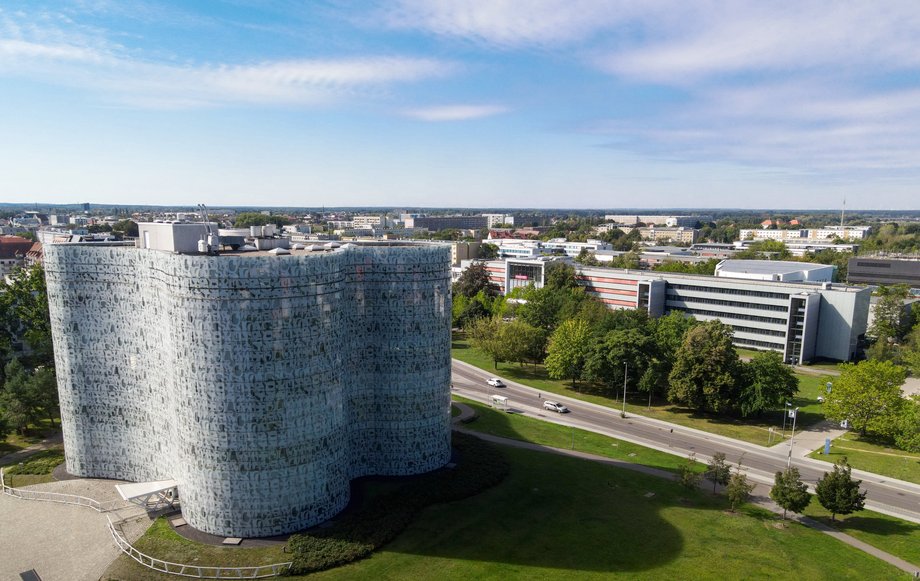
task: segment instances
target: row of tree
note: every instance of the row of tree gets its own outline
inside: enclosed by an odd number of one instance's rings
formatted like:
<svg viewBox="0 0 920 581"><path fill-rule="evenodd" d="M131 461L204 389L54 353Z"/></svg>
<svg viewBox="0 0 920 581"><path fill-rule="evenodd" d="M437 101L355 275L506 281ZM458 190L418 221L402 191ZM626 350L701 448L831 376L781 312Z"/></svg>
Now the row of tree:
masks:
<svg viewBox="0 0 920 581"><path fill-rule="evenodd" d="M30 426L42 418L53 420L59 413L50 320L44 272L40 265L29 269L18 269L10 276L8 281L0 281L0 439L14 429L24 434Z"/></svg>
<svg viewBox="0 0 920 581"><path fill-rule="evenodd" d="M578 284L574 267L564 263L552 263L547 267L545 285L538 289L531 285L516 289L506 297L498 297L489 282L488 273L482 265L469 267L454 286L454 323L467 330L473 346L492 358L496 366L501 362L543 363L552 378L572 380L573 387L585 380L607 396L616 397L625 385L629 392L641 391L699 411L747 416L756 415L780 406L798 391L798 379L774 352L758 353L748 364L740 361L732 343L732 328L717 321L701 323L678 312L654 319L640 310L612 310Z"/></svg>

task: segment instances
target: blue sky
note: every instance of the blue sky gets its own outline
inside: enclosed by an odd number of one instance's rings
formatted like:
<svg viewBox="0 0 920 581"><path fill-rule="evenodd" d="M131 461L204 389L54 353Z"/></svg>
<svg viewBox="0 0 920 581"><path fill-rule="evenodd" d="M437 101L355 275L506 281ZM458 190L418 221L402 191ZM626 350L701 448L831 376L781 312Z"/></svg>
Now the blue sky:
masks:
<svg viewBox="0 0 920 581"><path fill-rule="evenodd" d="M511 0L407 0L377 3L232 0L227 2L120 0L3 1L0 14L0 201L305 206L386 205L390 206L838 208L846 196L848 208L920 210L920 5L916 1L846 2Z"/></svg>

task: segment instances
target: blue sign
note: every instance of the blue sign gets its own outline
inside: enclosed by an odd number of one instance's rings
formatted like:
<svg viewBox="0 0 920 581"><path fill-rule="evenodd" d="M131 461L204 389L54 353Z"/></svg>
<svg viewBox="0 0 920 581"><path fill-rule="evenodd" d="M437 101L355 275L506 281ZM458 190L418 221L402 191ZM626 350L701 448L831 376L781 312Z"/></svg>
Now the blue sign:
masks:
<svg viewBox="0 0 920 581"><path fill-rule="evenodd" d="M829 455L830 451L830 438L826 438L825 441L824 451L824 455Z"/></svg>

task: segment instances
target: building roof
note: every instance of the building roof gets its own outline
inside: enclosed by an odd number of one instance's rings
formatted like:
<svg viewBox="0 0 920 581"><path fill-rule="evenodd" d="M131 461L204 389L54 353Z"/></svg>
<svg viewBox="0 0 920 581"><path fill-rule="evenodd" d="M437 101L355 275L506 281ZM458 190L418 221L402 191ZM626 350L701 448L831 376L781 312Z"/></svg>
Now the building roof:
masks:
<svg viewBox="0 0 920 581"><path fill-rule="evenodd" d="M30 240L22 237L5 235L0 237L0 258L9 259L19 257L24 257L31 248L34 243Z"/></svg>
<svg viewBox="0 0 920 581"><path fill-rule="evenodd" d="M728 259L720 262L720 270L724 271L741 272L754 274L777 275L806 271L826 269L830 265L803 262L787 261L755 260Z"/></svg>

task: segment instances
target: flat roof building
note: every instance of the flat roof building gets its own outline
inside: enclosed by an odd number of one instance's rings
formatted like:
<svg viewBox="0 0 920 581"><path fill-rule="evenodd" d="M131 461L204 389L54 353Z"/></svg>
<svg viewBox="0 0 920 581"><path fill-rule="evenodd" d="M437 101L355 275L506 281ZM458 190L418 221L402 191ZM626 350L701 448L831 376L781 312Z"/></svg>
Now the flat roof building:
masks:
<svg viewBox="0 0 920 581"><path fill-rule="evenodd" d="M124 479L137 482L171 480L177 482L183 516L195 528L220 536L255 537L283 534L313 526L335 515L348 503L350 480L365 475L412 475L440 468L450 458L450 253L447 246L373 243L226 253L218 256L173 251L190 244L190 236L172 237L173 249L166 242L173 229L140 227L151 234L136 247L65 244L46 245L44 255L67 469L78 476Z"/></svg>
<svg viewBox="0 0 920 581"><path fill-rule="evenodd" d="M892 285L899 284L906 284L913 288L920 288L920 256L899 258L895 257L867 256L848 259L848 282L854 284Z"/></svg>
<svg viewBox="0 0 920 581"><path fill-rule="evenodd" d="M716 267L714 276L754 280L792 282L832 282L836 267L831 265L786 261L756 260L730 260L722 260Z"/></svg>
<svg viewBox="0 0 920 581"><path fill-rule="evenodd" d="M677 311L703 321L717 319L733 328L735 344L742 347L780 352L787 363L798 363L819 358L847 361L857 356L866 331L871 289L828 283L791 282L642 271L576 265L578 282L610 308L642 309L654 317ZM546 260L508 260L485 263L492 282L505 292L532 283L538 287L543 286Z"/></svg>

